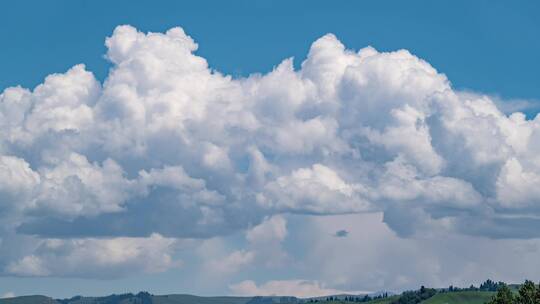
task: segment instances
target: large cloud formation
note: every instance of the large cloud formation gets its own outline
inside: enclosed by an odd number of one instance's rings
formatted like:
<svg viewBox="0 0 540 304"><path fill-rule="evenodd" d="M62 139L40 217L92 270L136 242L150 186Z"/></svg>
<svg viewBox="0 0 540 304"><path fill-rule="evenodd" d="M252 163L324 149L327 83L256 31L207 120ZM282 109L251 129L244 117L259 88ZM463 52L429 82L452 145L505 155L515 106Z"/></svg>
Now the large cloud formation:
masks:
<svg viewBox="0 0 540 304"><path fill-rule="evenodd" d="M126 274L140 261L144 261L142 271L162 269L180 264L170 255L179 239L216 237L243 231L279 214L327 215L383 211L385 223L399 236L406 237L440 231L496 238L540 238L540 116L529 120L521 113L504 114L490 97L453 90L448 79L427 63L404 50L385 53L368 47L356 52L348 49L331 33L315 41L300 69L295 70L292 59L285 60L268 73L235 78L210 69L205 59L194 54L198 46L180 27L163 33L143 33L130 26L118 26L106 41L108 59L113 65L103 84L80 64L63 74L52 74L33 90L17 87L7 88L0 96L0 233L0 267L4 274L33 275L90 276L100 271ZM101 259L118 250L126 250L132 254L119 255L114 267ZM240 251L230 259L245 261L254 259L253 251ZM85 272L77 267L79 259L84 259L93 271ZM69 267L57 266L67 259Z"/></svg>

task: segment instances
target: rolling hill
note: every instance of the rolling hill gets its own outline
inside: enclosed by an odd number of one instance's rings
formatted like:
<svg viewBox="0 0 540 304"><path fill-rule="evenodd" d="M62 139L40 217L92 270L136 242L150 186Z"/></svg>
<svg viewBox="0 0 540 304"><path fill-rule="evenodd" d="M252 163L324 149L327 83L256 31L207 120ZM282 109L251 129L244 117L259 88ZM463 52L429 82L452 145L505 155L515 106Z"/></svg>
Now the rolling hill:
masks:
<svg viewBox="0 0 540 304"><path fill-rule="evenodd" d="M287 304L300 303L309 304L313 303L324 304L354 304L357 302L351 301L344 301L342 297L338 296L333 296L341 300L326 301L322 298L300 299L295 297L285 296L236 297L230 296L206 297L184 294L158 295L152 295L148 293L143 292L136 294L131 294L111 295L103 297L84 297L78 296L68 299L55 299L48 297L39 295L31 296L23 296L4 299L0 299L0 304ZM485 291L457 291L455 292L439 292L430 298L419 303L423 304L484 304L496 293ZM393 295L388 297L375 299L365 302L359 302L359 304L389 304L399 299L401 295Z"/></svg>
<svg viewBox="0 0 540 304"><path fill-rule="evenodd" d="M58 304L58 302L52 298L40 295L32 295L30 296L22 296L11 298L0 299L0 304Z"/></svg>
<svg viewBox="0 0 540 304"><path fill-rule="evenodd" d="M496 292L480 291L459 291L457 292L452 292L438 293L432 297L420 303L423 304L483 304L490 300L495 293Z"/></svg>

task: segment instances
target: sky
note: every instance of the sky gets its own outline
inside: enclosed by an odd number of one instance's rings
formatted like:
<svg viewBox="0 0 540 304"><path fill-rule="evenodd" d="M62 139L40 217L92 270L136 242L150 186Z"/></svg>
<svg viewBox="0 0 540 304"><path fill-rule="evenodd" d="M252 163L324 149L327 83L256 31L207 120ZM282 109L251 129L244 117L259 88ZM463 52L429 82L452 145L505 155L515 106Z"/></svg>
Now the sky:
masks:
<svg viewBox="0 0 540 304"><path fill-rule="evenodd" d="M539 4L535 1L263 1L78 1L3 1L0 8L5 13L0 23L0 124L0 296L43 294L55 297L146 291L156 294L185 293L204 295L275 295L314 296L347 292L402 291L423 285L436 287L476 285L488 278L510 282L540 279L540 157L540 80Z"/></svg>

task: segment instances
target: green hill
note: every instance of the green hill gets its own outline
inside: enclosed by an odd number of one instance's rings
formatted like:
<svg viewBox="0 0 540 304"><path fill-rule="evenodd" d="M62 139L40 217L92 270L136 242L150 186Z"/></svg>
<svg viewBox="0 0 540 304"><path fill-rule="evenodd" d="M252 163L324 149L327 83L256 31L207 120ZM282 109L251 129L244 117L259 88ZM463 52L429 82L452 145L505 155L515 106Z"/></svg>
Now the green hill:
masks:
<svg viewBox="0 0 540 304"><path fill-rule="evenodd" d="M54 299L44 296L26 296L4 299L0 299L0 304L309 304L313 303L320 304L389 304L400 299L402 295L394 295L384 298L373 299L367 302L360 302L346 301L343 299L330 301L326 301L319 299L315 302L310 302L310 299L300 299L293 297L231 297L227 296L217 297L205 297L183 294L161 295L152 295L148 293L143 292L136 294L129 294L111 295L103 297L82 297L78 296L70 299ZM430 298L419 303L421 304L484 304L495 294L494 292L480 291L456 291L454 292L439 292Z"/></svg>
<svg viewBox="0 0 540 304"><path fill-rule="evenodd" d="M238 297L228 296L206 297L197 296L185 294L159 295L152 295L148 293L143 292L136 294L124 294L112 295L101 297L84 297L78 296L68 299L54 299L44 296L23 296L4 299L0 299L0 304L273 304L284 303L291 304L298 303L299 299L287 296L281 297L276 296L260 297Z"/></svg>
<svg viewBox="0 0 540 304"><path fill-rule="evenodd" d="M183 304L187 303L192 304L246 304L253 298L249 297L229 297L225 296L217 297L203 297L191 295L183 294L173 294L175 295L170 295L152 296L152 304Z"/></svg>
<svg viewBox="0 0 540 304"><path fill-rule="evenodd" d="M384 298L376 299L375 299L368 302L370 304L389 304L398 299L399 297L399 295L395 295Z"/></svg>
<svg viewBox="0 0 540 304"><path fill-rule="evenodd" d="M496 292L478 291L459 291L457 292L452 292L438 293L432 297L422 302L422 304L483 304L490 300L495 293Z"/></svg>
<svg viewBox="0 0 540 304"><path fill-rule="evenodd" d="M0 304L57 304L57 302L53 299L45 296L37 295L33 295L29 296L21 296L17 297L0 299Z"/></svg>
<svg viewBox="0 0 540 304"><path fill-rule="evenodd" d="M315 302L317 303L312 303L304 301L303 303L310 304L362 304L389 304L396 300L401 296L397 295L393 295L384 298L380 298L369 300L371 301L363 302L353 302L341 300L325 301ZM324 299L326 297L320 297L320 299Z"/></svg>

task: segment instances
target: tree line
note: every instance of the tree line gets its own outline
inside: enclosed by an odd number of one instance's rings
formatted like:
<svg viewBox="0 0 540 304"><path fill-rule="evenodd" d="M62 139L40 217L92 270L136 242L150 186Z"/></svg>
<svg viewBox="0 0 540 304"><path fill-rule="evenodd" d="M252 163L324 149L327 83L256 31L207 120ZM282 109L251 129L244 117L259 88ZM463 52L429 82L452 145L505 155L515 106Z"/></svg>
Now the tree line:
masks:
<svg viewBox="0 0 540 304"><path fill-rule="evenodd" d="M520 287L516 295L509 286L503 283L498 289L496 295L486 304L540 304L540 286L535 285L532 281L526 280Z"/></svg>
<svg viewBox="0 0 540 304"><path fill-rule="evenodd" d="M402 293L400 297L395 300L390 303L392 304L416 304L421 302L433 296L437 293L437 290L432 288L426 288L423 286L418 290L410 291L406 291Z"/></svg>
<svg viewBox="0 0 540 304"><path fill-rule="evenodd" d="M506 283L502 282L495 282L488 278L485 282L481 283L479 287L477 287L472 284L468 287L464 288L457 287L452 285L445 289L439 290L441 292L449 292L470 291L492 291L490 292L496 291L503 285Z"/></svg>
<svg viewBox="0 0 540 304"><path fill-rule="evenodd" d="M379 299L386 298L388 297L388 293L382 293L382 294L374 296L367 295L361 296L347 296L343 297L335 296L330 296L325 298L315 299L309 299L308 303L329 302L337 301L354 302L360 303L367 302L373 300Z"/></svg>

